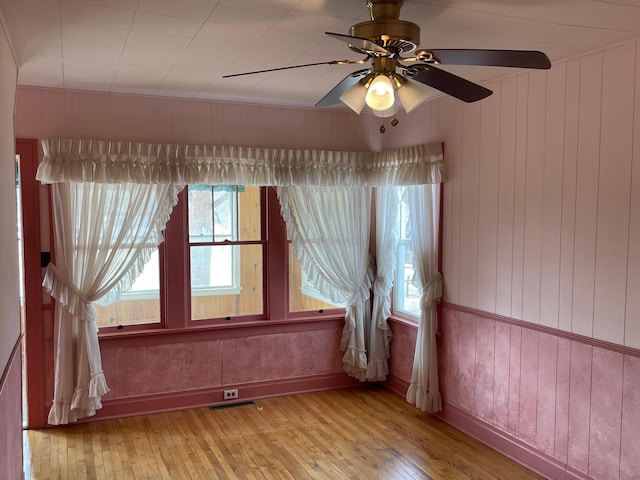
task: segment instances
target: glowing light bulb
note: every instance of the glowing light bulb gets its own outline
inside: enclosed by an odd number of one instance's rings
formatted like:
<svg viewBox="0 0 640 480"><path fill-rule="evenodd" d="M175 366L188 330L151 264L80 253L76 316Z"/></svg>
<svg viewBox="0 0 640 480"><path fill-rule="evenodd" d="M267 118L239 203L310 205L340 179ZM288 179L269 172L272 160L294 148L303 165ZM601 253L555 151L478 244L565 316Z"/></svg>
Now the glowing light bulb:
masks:
<svg viewBox="0 0 640 480"><path fill-rule="evenodd" d="M394 88L390 80L387 76L381 74L375 77L368 89L365 100L367 105L374 110L380 111L389 109L395 103Z"/></svg>

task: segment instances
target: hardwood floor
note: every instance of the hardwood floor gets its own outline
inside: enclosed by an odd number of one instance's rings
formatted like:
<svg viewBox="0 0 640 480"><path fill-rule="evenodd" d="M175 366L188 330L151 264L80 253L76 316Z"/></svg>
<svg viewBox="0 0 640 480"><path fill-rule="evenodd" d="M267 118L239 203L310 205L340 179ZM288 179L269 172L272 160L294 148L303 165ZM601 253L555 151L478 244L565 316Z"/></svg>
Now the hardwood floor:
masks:
<svg viewBox="0 0 640 480"><path fill-rule="evenodd" d="M381 387L364 387L355 389L327 391L260 400L254 404L214 410L203 408L25 432L25 478L30 479L278 479L472 479L521 480L541 478L430 415L424 414L397 395Z"/></svg>

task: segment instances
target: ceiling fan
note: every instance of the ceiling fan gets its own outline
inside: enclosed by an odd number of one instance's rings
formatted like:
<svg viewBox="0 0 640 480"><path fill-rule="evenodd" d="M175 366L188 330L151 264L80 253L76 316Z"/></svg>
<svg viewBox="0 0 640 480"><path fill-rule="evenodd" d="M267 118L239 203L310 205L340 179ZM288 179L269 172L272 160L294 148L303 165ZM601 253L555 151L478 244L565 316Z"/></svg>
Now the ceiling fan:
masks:
<svg viewBox="0 0 640 480"><path fill-rule="evenodd" d="M414 23L398 19L404 0L366 0L371 20L352 25L349 35L324 32L331 37L347 43L352 51L366 56L360 60L337 60L284 67L227 75L223 78L319 65L363 64L369 63L368 67L351 73L342 80L317 103L315 107L322 107L343 103L359 114L366 104L380 117L394 115L396 95L405 111L410 112L427 98L426 91L415 82L424 84L466 102L475 102L492 94L491 90L439 68L435 65L465 65L511 67L539 69L549 69L551 65L548 57L543 52L523 50L447 49L417 49L420 42L420 27Z"/></svg>

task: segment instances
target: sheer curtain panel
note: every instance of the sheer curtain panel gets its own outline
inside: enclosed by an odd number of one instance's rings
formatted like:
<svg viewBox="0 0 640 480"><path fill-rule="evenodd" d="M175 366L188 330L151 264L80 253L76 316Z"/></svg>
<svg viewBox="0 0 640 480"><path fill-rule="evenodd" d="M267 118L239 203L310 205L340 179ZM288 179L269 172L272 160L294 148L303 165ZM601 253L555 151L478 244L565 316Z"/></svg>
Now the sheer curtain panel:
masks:
<svg viewBox="0 0 640 480"><path fill-rule="evenodd" d="M364 382L367 372L367 343L371 311L369 299L373 276L373 268L369 254L369 239L371 223L371 203L372 189L368 187L347 188L339 187L279 187L278 192L282 215L284 219L296 253L309 280L322 295L335 303L347 304L341 347L344 352L343 361L344 371Z"/></svg>
<svg viewBox="0 0 640 480"><path fill-rule="evenodd" d="M398 220L400 201L400 187L378 187L375 192L376 218L376 274L373 287L374 296L369 341L369 349L367 375L367 380L374 381L384 381L388 373L388 360L390 353L389 347L392 337L392 333L387 321L391 314L391 293L396 265L398 236Z"/></svg>
<svg viewBox="0 0 640 480"><path fill-rule="evenodd" d="M43 286L56 299L54 348L55 360L54 400L48 418L49 423L55 425L73 422L80 418L94 415L102 406L101 397L109 391L102 369L93 304L108 295L115 300L119 291L126 291L141 272L152 251L161 243L163 229L176 202L180 187L172 185L108 184L68 182L52 184L52 199L55 248L55 263L47 267Z"/></svg>
<svg viewBox="0 0 640 480"><path fill-rule="evenodd" d="M392 186L436 184L446 180L441 143L405 147L379 152L356 152L246 147L240 146L151 144L126 141L50 139L42 141L44 156L38 168L37 180L53 184L53 199L56 264L48 267L44 284L56 300L56 372L54 402L50 414L50 424L65 423L95 413L108 389L102 371L93 302L111 302L134 281L151 252L161 241L161 232L184 184L277 186L282 213L303 269L316 288L331 301L348 304L342 341L344 369L359 380L386 378L390 331L385 322L389 315L389 292L396 238L392 225L396 207ZM435 300L441 284L436 269L437 243L429 239L437 237L437 211L416 208L414 232L421 229L419 218L427 219L421 242L414 247L424 271L419 272L424 291L413 378L407 398L437 408L439 401L435 360ZM373 263L369 256L372 187L381 187L379 200L378 275L375 284L375 314L372 319L369 299L373 281Z"/></svg>
<svg viewBox="0 0 640 480"><path fill-rule="evenodd" d="M428 185L412 186L407 188L407 198L412 232L411 243L415 258L415 269L418 275L422 291L420 302L421 313L419 322L411 381L406 397L407 401L414 404L424 412L438 412L443 409L439 389L436 339L437 317L437 305L442 295L442 277L438 270L438 240L439 236L440 184Z"/></svg>

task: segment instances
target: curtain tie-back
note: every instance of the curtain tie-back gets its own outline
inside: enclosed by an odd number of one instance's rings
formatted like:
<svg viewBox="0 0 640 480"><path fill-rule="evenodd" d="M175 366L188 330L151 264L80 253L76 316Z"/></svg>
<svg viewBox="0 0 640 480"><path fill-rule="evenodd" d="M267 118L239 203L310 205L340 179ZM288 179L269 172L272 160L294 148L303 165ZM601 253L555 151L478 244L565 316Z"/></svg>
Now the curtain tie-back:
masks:
<svg viewBox="0 0 640 480"><path fill-rule="evenodd" d="M362 279L359 284L355 287L352 295L347 298L346 303L348 307L352 307L361 304L369 299L372 286L375 275L375 263L373 258L370 254L367 268L363 275Z"/></svg>
<svg viewBox="0 0 640 480"><path fill-rule="evenodd" d="M431 278L427 284L421 297L420 302L420 307L422 311L426 311L436 302L440 301L442 294L442 276L439 272Z"/></svg>
<svg viewBox="0 0 640 480"><path fill-rule="evenodd" d="M374 295L379 296L386 296L391 289L393 280L392 277L385 278L385 277L376 274L373 284L373 291Z"/></svg>
<svg viewBox="0 0 640 480"><path fill-rule="evenodd" d="M53 263L49 263L47 267L42 285L48 292L53 297L73 315L87 322L95 322L96 315L96 311L91 299L86 296L82 291L75 286L64 272Z"/></svg>

